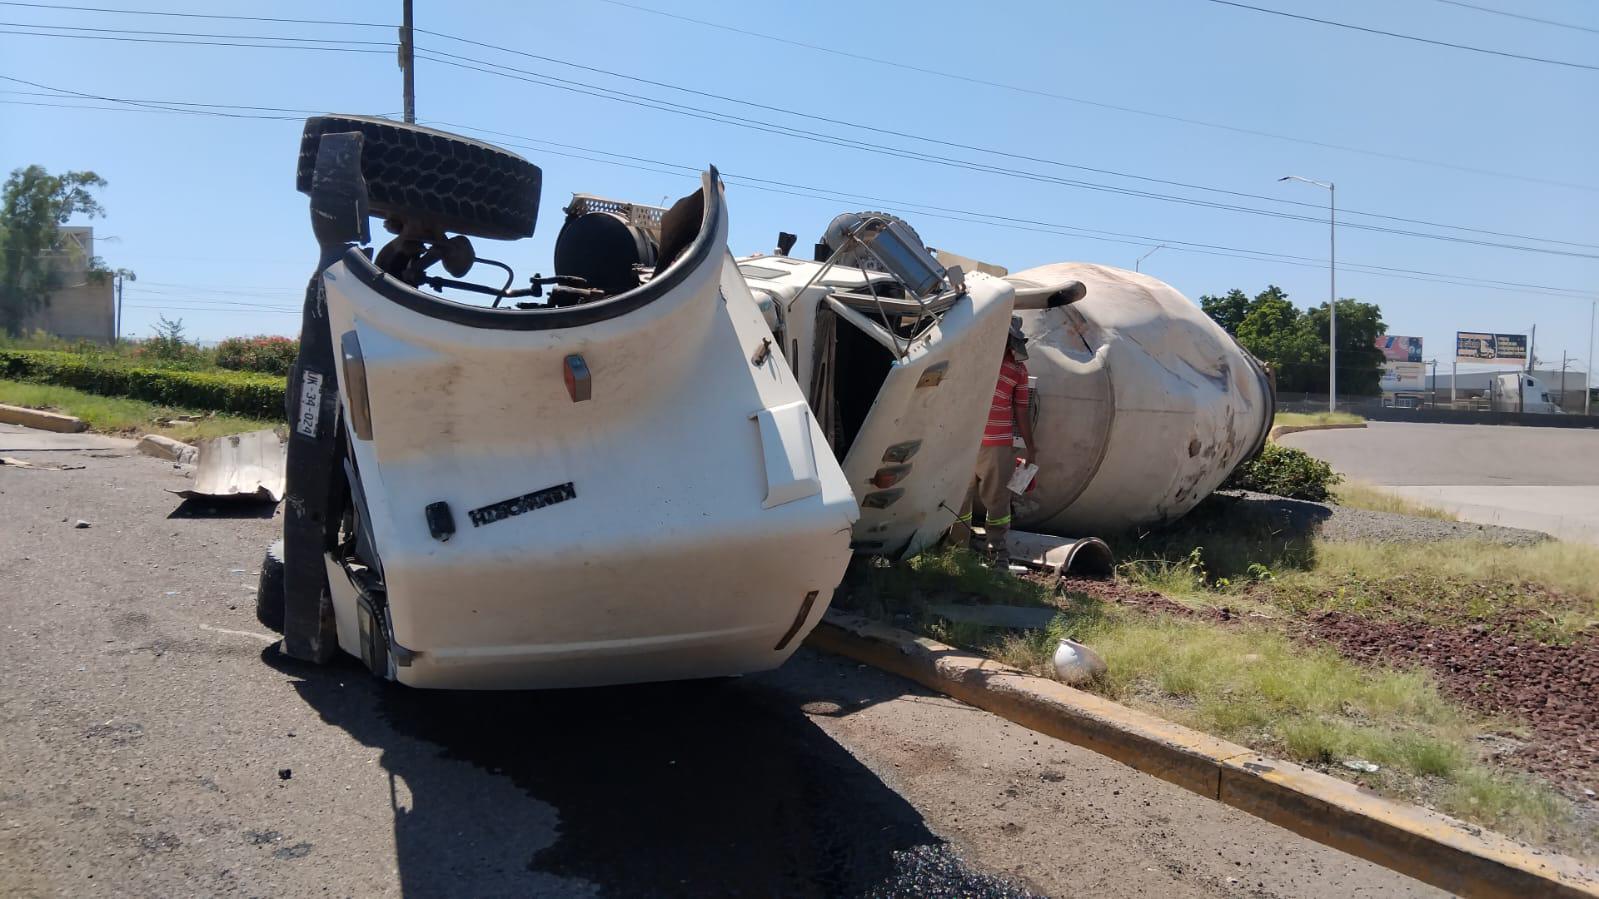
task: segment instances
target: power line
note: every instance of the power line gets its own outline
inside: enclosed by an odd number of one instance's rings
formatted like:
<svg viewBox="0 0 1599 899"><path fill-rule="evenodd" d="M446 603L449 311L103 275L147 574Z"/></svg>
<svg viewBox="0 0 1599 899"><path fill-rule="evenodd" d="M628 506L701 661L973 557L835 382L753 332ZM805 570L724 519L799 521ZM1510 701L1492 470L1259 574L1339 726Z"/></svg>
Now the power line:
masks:
<svg viewBox="0 0 1599 899"><path fill-rule="evenodd" d="M47 29L54 31L75 31L116 34L151 35L170 37L216 38L265 40L296 43L331 43L393 47L393 41L312 38L295 36L222 34L82 26L72 26L0 21L0 26Z"/></svg>
<svg viewBox="0 0 1599 899"><path fill-rule="evenodd" d="M1340 28L1431 45L1486 54L1500 57L1593 71L1599 71L1599 66L1562 60L1519 54L1511 52L1444 41L1377 29L1240 3L1235 0L1206 0L1216 4Z"/></svg>
<svg viewBox="0 0 1599 899"><path fill-rule="evenodd" d="M724 171L725 181L762 191L816 199L877 204L923 216L1137 246L1163 242L1180 251L1317 268L1325 267L1327 260L1136 234L1091 230L1065 224L951 208L875 196L855 194ZM441 121L431 121L433 125L532 142L541 146L505 142L509 146L679 177L699 177L699 167L590 148ZM1342 267L1372 275L1494 289L1536 290L1565 298L1589 300L1593 295L1591 291L1381 266L1347 261ZM620 162L549 150L548 145L631 161Z"/></svg>
<svg viewBox="0 0 1599 899"><path fill-rule="evenodd" d="M1157 184L1321 210L1319 204L1142 175L968 144L804 112L787 107L763 103L700 90L534 53L424 29L415 29L424 34L617 78L744 106L791 115L801 118L964 150ZM1598 245L1496 231L1346 208L1343 213L1399 222L1509 238L1599 250ZM459 59L468 58L444 54Z"/></svg>
<svg viewBox="0 0 1599 899"><path fill-rule="evenodd" d="M688 16L620 0L598 0L611 5L713 29L864 62L1017 93L1219 130L1420 165L1442 168L1474 174L1599 192L1599 186L1469 166L1311 139L1081 98L1017 84L990 80L906 63L885 58L797 40Z"/></svg>
<svg viewBox="0 0 1599 899"><path fill-rule="evenodd" d="M832 135L798 130L785 125L723 113L546 74L430 48L421 48L449 59L423 56L428 61L512 79L508 71L531 77L518 80L774 134L809 141L963 169L1064 186L1244 213L1319 223L1320 217L1300 215L1043 175L1039 173L913 151ZM647 84L800 117L942 145L1161 184L1309 208L1314 204L1080 165L975 146L816 115L702 91L432 31L424 31L435 36ZM1494 248L1586 258L1599 258L1588 254L1434 234L1346 221L1345 227L1426 239L1458 242ZM1598 250L1599 246L1548 238L1541 238L1349 209L1350 214L1452 230ZM254 35L144 31L130 33L213 39L256 39ZM289 49L350 49L296 46ZM386 42L362 41L357 43L388 46ZM282 40L317 41L322 39L286 38ZM83 37L79 35L42 35L47 36ZM119 29L92 29L103 32Z"/></svg>
<svg viewBox="0 0 1599 899"><path fill-rule="evenodd" d="M906 63L871 55L791 39L688 16L620 0L600 0L612 5L705 27L873 64L1058 101L1230 132L1473 174L1599 192L1599 186L1469 166L1304 138L1072 96L1017 84L995 81ZM177 18L379 28L395 28L393 23L328 19L291 18L97 7L0 0L0 6Z"/></svg>
<svg viewBox="0 0 1599 899"><path fill-rule="evenodd" d="M460 55L419 47L419 58L444 65L698 119L828 145L970 171L980 172L1036 182L1173 203L1320 224L1322 218L1072 179L879 144L696 107ZM1472 245L1577 258L1599 259L1598 255L1407 230L1364 223L1345 222L1347 228Z"/></svg>
<svg viewBox="0 0 1599 899"><path fill-rule="evenodd" d="M141 38L111 35L83 34L67 34L47 32L35 32L0 29L0 34L68 39L189 46L213 46L243 48L316 51L392 55L392 49L370 49L351 47L296 45L233 41L184 40L169 38ZM339 43L329 39L328 44Z"/></svg>
<svg viewBox="0 0 1599 899"><path fill-rule="evenodd" d="M221 20L248 21L294 24L313 24L367 27L394 28L396 24L342 20L285 18L237 15L209 14L186 12L141 10L31 2L18 2L14 0L0 0L0 6L33 8L57 11L61 10L119 14Z"/></svg>
<svg viewBox="0 0 1599 899"><path fill-rule="evenodd" d="M1184 204L1319 223L1319 216L1293 215L1256 208L1204 201L1154 192L1137 191L1097 183L1055 178L1031 172L895 148L833 135L805 132L776 123L742 117L626 92L430 48L422 48L455 62L424 56L428 60L488 74L511 77L502 72L477 68L469 62L561 83L533 82L560 89L587 88L605 98L660 109L659 103L674 108L663 111L714 116L711 120L795 138L1006 176ZM802 118L924 142L1146 182L1314 209L1315 204L1071 163L908 133L703 91L424 29L426 34L609 76ZM1597 245L1515 234L1350 209L1348 214L1472 233L1599 250ZM1488 247L1577 256L1549 249L1458 238L1346 222L1349 227L1437 240L1456 240ZM87 30L203 39L256 40L254 35L102 29ZM272 39L328 43L321 39L299 38L268 38ZM361 44L389 46L386 42L357 41Z"/></svg>
<svg viewBox="0 0 1599 899"><path fill-rule="evenodd" d="M1454 6L1531 22L1590 33L1599 34L1599 28L1563 22L1526 15L1455 0L1436 0L1439 2Z"/></svg>
<svg viewBox="0 0 1599 899"><path fill-rule="evenodd" d="M871 196L853 195L837 191L752 176L727 173L728 179L746 182L753 189L830 201L863 202L912 209L918 214L983 225L1007 227L1133 245L1160 242L1188 252L1320 268L1324 261L1307 257L1143 235L1101 231L998 214L966 211ZM1573 289L1356 263L1345 263L1350 270L1375 275L1497 289L1521 289L1587 297L1589 292ZM445 122L434 122L440 126L500 136L645 163L654 168L565 153L557 154L676 176L699 174L697 167L583 147ZM170 284L174 287L243 293L233 289ZM132 111L161 111L188 112L184 110L138 108ZM50 90L64 90L29 81L24 83ZM110 98L111 102L141 102ZM204 104L213 107L228 108L222 104ZM542 152L553 152L543 147L535 147ZM182 101L161 101L176 104ZM101 107L70 107L97 109Z"/></svg>

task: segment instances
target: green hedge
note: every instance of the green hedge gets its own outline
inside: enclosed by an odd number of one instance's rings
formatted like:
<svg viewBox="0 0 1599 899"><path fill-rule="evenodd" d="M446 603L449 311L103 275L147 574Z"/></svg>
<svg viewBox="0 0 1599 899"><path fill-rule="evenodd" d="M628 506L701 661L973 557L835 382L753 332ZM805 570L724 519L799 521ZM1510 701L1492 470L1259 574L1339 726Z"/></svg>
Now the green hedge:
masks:
<svg viewBox="0 0 1599 899"><path fill-rule="evenodd" d="M1290 498L1321 502L1329 499L1332 487L1341 482L1342 478L1325 462L1297 449L1268 441L1259 457L1240 465L1222 488L1247 490Z"/></svg>
<svg viewBox="0 0 1599 899"><path fill-rule="evenodd" d="M198 372L117 365L67 352L36 350L0 350L0 377L70 387L101 395L129 397L156 403L207 411L226 412L273 420L284 419L285 377L242 372Z"/></svg>

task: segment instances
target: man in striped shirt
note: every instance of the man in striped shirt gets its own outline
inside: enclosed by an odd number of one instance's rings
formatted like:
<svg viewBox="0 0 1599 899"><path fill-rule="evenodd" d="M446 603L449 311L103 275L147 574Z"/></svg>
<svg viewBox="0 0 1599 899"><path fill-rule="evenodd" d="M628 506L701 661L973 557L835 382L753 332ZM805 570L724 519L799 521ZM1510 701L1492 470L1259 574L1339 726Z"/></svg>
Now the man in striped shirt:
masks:
<svg viewBox="0 0 1599 899"><path fill-rule="evenodd" d="M1033 432L1028 383L1026 339L1018 318L1013 318L1005 352L978 455L975 474L952 535L954 541L965 540L974 551L991 555L997 564L1009 564L1006 536L1012 519L1011 494L1008 485L1019 458L1026 462L1032 461L1036 448ZM985 541L978 542L972 529L974 516L985 515ZM1014 445L1018 433L1024 445L1019 450Z"/></svg>

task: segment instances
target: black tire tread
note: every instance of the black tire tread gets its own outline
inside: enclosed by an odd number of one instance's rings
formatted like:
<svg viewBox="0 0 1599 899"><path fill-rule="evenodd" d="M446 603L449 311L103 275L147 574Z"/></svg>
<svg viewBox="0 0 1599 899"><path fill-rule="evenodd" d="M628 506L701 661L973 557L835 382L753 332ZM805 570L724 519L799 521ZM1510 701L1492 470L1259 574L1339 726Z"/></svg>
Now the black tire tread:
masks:
<svg viewBox="0 0 1599 899"><path fill-rule="evenodd" d="M283 629L285 597L284 556L284 540L278 539L268 548L263 558L258 586L256 609L258 622L276 632L281 633Z"/></svg>
<svg viewBox="0 0 1599 899"><path fill-rule="evenodd" d="M362 174L366 181L371 214L378 217L423 218L450 232L494 239L530 238L535 229L543 175L535 164L491 144L416 125L372 117L347 115L324 115L306 119L295 178L298 191L309 194L321 135L328 133L360 132L363 136Z"/></svg>

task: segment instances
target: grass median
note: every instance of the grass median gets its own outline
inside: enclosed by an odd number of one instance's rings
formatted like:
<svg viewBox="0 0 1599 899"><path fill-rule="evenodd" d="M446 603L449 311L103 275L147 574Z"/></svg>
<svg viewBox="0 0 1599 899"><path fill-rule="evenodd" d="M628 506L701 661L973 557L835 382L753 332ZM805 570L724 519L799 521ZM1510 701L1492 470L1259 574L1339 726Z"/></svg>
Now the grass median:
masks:
<svg viewBox="0 0 1599 899"><path fill-rule="evenodd" d="M1295 427L1325 425L1352 425L1365 423L1366 419L1356 414L1341 412L1324 412L1310 413L1278 412L1273 418L1273 426L1288 426Z"/></svg>
<svg viewBox="0 0 1599 899"><path fill-rule="evenodd" d="M1206 544L1189 542L1190 552L1176 552L1181 540L1121 567L1119 578L1102 593L1057 590L1046 581L993 572L963 550L930 553L900 565L864 569L839 604L1048 677L1051 658L1062 636L1093 646L1107 661L1109 673L1086 689L1190 727L1353 780L1392 798L1422 804L1516 837L1592 860L1599 857L1599 837L1588 814L1543 778L1497 757L1504 746L1530 739L1529 725L1517 718L1478 710L1447 690L1426 666L1353 658L1301 625L1322 612L1431 621L1441 627L1499 615L1533 615L1530 625L1552 640L1568 639L1599 622L1598 550L1561 544L1496 548L1317 543L1295 549L1207 529L1202 533L1219 558L1229 553L1247 574L1234 580L1217 576L1206 563ZM1008 631L949 621L927 611L929 605L953 601L1056 607L1058 613L1046 630ZM1564 611L1549 617L1533 610L1559 595ZM1129 595L1125 603L1109 597L1119 590Z"/></svg>
<svg viewBox="0 0 1599 899"><path fill-rule="evenodd" d="M126 398L101 396L72 388L0 379L0 403L58 412L80 418L94 431L128 436L153 433L191 442L196 440L281 426L281 422L224 413L209 413Z"/></svg>

